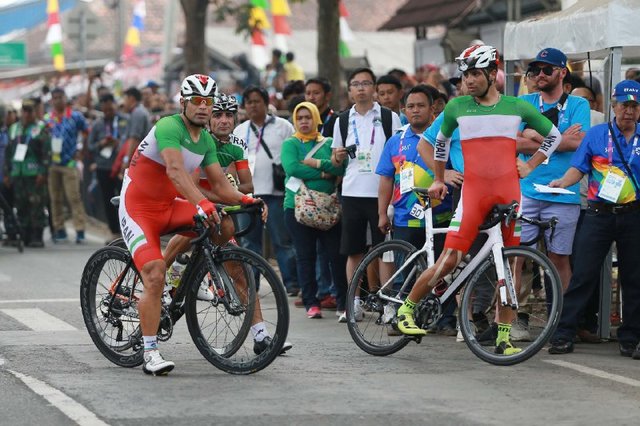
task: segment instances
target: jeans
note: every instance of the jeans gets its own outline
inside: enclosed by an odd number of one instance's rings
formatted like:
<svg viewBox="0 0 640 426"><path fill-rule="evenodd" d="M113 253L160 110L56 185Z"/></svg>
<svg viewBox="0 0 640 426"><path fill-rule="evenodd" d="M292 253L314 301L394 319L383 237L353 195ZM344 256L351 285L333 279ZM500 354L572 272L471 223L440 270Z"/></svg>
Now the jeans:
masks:
<svg viewBox="0 0 640 426"><path fill-rule="evenodd" d="M97 179L102 195L102 199L109 228L112 234L120 234L120 225L118 215L118 210L116 206L112 205L110 201L112 197L120 193L122 185L122 181L117 178L110 177L111 170L97 169L96 174Z"/></svg>
<svg viewBox="0 0 640 426"><path fill-rule="evenodd" d="M347 287L346 268L346 258L339 253L340 241L340 225L335 225L330 230L323 231L303 225L297 222L293 209L285 209L285 222L293 239L294 246L296 250L298 280L302 293L302 299L306 310L314 306L320 307L320 302L317 297L318 289L316 278L317 243L319 240L326 249L329 258L330 268L336 292L337 310L341 311L345 310L345 303Z"/></svg>
<svg viewBox="0 0 640 426"><path fill-rule="evenodd" d="M295 254L290 237L285 227L283 212L283 206L284 196L262 195L261 196L268 208L268 218L266 226L272 244L274 248L277 262L279 267L283 282L287 290L298 289ZM263 227L258 225L250 232L241 238L241 246L249 249L262 256L262 241ZM239 217L240 228L243 229L247 226L249 219L246 217Z"/></svg>
<svg viewBox="0 0 640 426"><path fill-rule="evenodd" d="M569 286L564 295L564 303L559 325L552 339L553 342L564 341L571 341L575 335L580 320L590 298L599 284L599 280L592 278L598 276L612 243L616 242L618 256L619 280L622 289L623 317L624 321L617 333L619 342L624 343L637 344L640 340L640 251L637 246L640 239L640 211L636 211L616 214L596 210L590 207L585 214L580 233L576 235L577 240L573 274Z"/></svg>
<svg viewBox="0 0 640 426"><path fill-rule="evenodd" d="M329 295L335 296L335 289L331 277L332 277L330 268L330 264L327 250L319 240L317 246L316 275L316 279L318 287L318 297L321 299Z"/></svg>

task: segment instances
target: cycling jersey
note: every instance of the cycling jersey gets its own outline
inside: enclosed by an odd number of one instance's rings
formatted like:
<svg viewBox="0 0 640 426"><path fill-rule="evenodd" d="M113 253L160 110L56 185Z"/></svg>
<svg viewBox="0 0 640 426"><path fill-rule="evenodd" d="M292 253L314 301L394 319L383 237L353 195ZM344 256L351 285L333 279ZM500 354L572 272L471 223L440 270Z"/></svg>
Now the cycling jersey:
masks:
<svg viewBox="0 0 640 426"><path fill-rule="evenodd" d="M508 203L521 200L519 178L516 164L516 136L522 121L527 122L532 128L546 137L539 150L548 158L560 142L561 136L553 124L530 104L520 99L503 95L495 105L487 106L478 104L472 96L463 96L451 100L445 108L442 125L436 141L434 156L436 160L446 162L448 158L449 143L454 130L459 127L464 163L464 181L461 198L446 238L445 247L461 251L466 254L479 231L478 229L493 206L498 203ZM509 229L502 229L505 245L519 245L519 232L512 223Z"/></svg>
<svg viewBox="0 0 640 426"><path fill-rule="evenodd" d="M166 172L166 165L160 153L166 148L180 149L183 157L185 170L189 173L193 173L197 167L205 167L218 162L215 143L207 131L202 130L198 141L193 141L180 115L176 114L159 120L140 144L125 175L120 201L119 212L122 233L126 244L133 256L135 263L139 270L150 261L163 259L160 247L160 235L180 227L184 227L193 223L193 217L197 212L195 206L185 200L177 199L178 192Z"/></svg>
<svg viewBox="0 0 640 426"><path fill-rule="evenodd" d="M249 169L249 166L247 156L246 145L243 140L235 135L231 134L230 133L228 142L222 142L216 139L217 157L219 162L225 173L230 165L234 164L236 171ZM211 187L202 169L200 172L199 186L207 190L211 190Z"/></svg>

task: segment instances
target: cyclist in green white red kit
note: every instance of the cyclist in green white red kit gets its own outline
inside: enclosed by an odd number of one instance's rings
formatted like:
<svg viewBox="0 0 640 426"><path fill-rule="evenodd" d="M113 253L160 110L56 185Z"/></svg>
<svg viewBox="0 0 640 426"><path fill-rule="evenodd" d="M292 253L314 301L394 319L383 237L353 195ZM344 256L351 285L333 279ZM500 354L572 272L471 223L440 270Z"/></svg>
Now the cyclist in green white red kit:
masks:
<svg viewBox="0 0 640 426"><path fill-rule="evenodd" d="M444 182L444 171L449 152L450 139L454 130L459 127L465 170L465 181L462 188L462 195L447 235L444 250L435 264L421 275L402 306L398 309L398 328L404 334L416 336L425 335L426 331L416 326L413 316L415 306L439 281L453 270L467 252L479 232L478 228L495 204L512 202L521 199L519 181L550 156L560 142L561 136L556 127L530 104L517 98L501 95L495 85L499 59L497 50L490 46L475 45L464 50L456 60L470 95L452 99L445 108L443 124L437 137L434 154L436 162L434 182L429 189L430 196L436 199L443 199L447 193L447 187ZM539 150L526 163L516 158L516 136L521 122L526 122L545 138ZM510 355L521 351L510 343L509 335L513 313L509 307L499 311L496 353ZM519 228L513 222L510 227L502 229L505 246L519 245Z"/></svg>

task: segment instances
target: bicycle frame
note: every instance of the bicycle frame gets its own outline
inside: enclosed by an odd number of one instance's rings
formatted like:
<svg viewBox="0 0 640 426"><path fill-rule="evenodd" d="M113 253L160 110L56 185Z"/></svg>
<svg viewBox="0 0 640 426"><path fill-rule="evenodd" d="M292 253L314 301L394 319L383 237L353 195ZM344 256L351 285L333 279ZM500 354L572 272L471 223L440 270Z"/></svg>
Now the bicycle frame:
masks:
<svg viewBox="0 0 640 426"><path fill-rule="evenodd" d="M503 256L503 242L500 222L487 230L483 230L479 232L488 235L487 241L483 245L479 251L462 270L441 296L435 298L443 304L456 294L466 280L476 269L492 253L496 269L500 298L502 306L509 306L513 309L519 308L513 280L510 268L505 268ZM433 228L431 203L428 199L423 208L425 216L425 243L422 248L411 254L395 272L380 288L377 293L380 298L387 301L402 304L403 300L384 294L384 290L419 256L426 256L428 268L435 264L434 255L434 235L447 233L449 228ZM408 274L398 294L402 293L416 272L415 267ZM507 293L512 302L508 301Z"/></svg>

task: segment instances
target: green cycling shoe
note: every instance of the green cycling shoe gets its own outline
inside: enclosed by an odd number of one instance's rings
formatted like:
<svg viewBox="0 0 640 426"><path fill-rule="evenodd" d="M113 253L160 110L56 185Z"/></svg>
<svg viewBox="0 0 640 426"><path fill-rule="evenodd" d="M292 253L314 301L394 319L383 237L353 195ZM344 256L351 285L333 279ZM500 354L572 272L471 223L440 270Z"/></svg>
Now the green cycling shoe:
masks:
<svg viewBox="0 0 640 426"><path fill-rule="evenodd" d="M498 341L496 342L495 353L497 354L511 356L509 355L514 355L521 352L523 350L520 348L514 347L510 341Z"/></svg>
<svg viewBox="0 0 640 426"><path fill-rule="evenodd" d="M425 336L427 333L427 331L418 327L415 323L413 315L413 311L403 305L398 309L397 316L397 324L398 330L402 333L406 335L413 336Z"/></svg>

